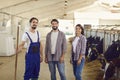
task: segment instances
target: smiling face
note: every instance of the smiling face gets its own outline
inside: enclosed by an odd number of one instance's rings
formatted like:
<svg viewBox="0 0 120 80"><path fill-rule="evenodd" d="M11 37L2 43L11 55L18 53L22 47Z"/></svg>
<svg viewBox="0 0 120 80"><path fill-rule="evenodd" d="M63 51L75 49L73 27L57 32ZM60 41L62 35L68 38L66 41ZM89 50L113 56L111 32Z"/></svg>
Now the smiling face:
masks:
<svg viewBox="0 0 120 80"><path fill-rule="evenodd" d="M82 32L82 28L81 30L80 26L76 26L76 27L75 31L76 35L80 35Z"/></svg>
<svg viewBox="0 0 120 80"><path fill-rule="evenodd" d="M30 24L30 25L32 29L36 29L38 25L38 21L35 19L33 19Z"/></svg>
<svg viewBox="0 0 120 80"><path fill-rule="evenodd" d="M81 24L77 24L75 28L75 32L76 36L80 36L81 34L84 35L84 29Z"/></svg>
<svg viewBox="0 0 120 80"><path fill-rule="evenodd" d="M53 30L57 30L59 25L58 22L54 21L52 23L51 21L52 28Z"/></svg>

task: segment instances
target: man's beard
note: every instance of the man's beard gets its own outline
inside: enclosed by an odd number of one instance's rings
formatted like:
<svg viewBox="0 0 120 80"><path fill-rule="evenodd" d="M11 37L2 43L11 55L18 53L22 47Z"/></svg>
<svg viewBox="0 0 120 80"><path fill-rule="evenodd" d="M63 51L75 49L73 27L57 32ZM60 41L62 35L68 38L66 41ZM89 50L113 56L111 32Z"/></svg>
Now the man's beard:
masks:
<svg viewBox="0 0 120 80"><path fill-rule="evenodd" d="M32 27L32 29L36 29L36 27Z"/></svg>
<svg viewBox="0 0 120 80"><path fill-rule="evenodd" d="M37 27L37 25L33 25L32 28L33 29L35 30Z"/></svg>
<svg viewBox="0 0 120 80"><path fill-rule="evenodd" d="M52 27L53 30L57 30L59 28L55 26Z"/></svg>

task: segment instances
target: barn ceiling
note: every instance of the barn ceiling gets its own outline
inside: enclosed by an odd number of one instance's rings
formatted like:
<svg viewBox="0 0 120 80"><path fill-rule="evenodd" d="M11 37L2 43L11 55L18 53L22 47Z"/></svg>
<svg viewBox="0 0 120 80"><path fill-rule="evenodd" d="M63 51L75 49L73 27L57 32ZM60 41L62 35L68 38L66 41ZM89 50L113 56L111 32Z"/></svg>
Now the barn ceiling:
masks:
<svg viewBox="0 0 120 80"><path fill-rule="evenodd" d="M82 8L86 6L88 6L94 3L97 0L5 0L1 0L0 7L0 12L18 16L25 18L29 18L34 16L37 17L42 20L53 18L64 18L64 16L70 16L67 18L73 18L72 16L74 11L80 8ZM66 3L65 1L66 1L68 2Z"/></svg>
<svg viewBox="0 0 120 80"><path fill-rule="evenodd" d="M74 11L76 11L77 10L93 4L95 1L99 1L97 0L0 0L1 1L0 6L0 12L3 13L4 13L17 16L25 18L29 18L33 17L33 16L38 18L42 21L43 19L43 21L47 19L56 18L62 18L73 19L73 15ZM101 4L111 8L111 4L112 3L113 3L114 1L115 3L115 0L103 0L98 0L101 1ZM112 10L115 6L115 8L118 7L117 10L120 10L120 1L118 0L119 1L114 4L112 4L113 7ZM109 2L111 2L111 3L110 4Z"/></svg>

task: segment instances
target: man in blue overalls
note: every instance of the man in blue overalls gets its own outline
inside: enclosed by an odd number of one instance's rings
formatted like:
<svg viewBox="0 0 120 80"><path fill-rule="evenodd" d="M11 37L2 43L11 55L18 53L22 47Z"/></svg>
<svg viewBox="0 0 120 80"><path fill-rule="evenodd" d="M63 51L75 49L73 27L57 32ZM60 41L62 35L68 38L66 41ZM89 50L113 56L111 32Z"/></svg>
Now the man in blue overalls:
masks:
<svg viewBox="0 0 120 80"><path fill-rule="evenodd" d="M38 80L39 73L40 69L40 62L42 62L43 58L42 59L43 55L42 50L43 52L42 46L40 42L40 35L38 31L36 29L38 25L38 19L34 17L32 18L31 18L29 22L30 22L30 26L31 26L29 30L30 31L25 32L23 35L22 39L22 43L19 45L18 50L18 51L22 49L25 43L27 43L27 49L25 59L25 67L24 80L31 80L29 79L34 80Z"/></svg>

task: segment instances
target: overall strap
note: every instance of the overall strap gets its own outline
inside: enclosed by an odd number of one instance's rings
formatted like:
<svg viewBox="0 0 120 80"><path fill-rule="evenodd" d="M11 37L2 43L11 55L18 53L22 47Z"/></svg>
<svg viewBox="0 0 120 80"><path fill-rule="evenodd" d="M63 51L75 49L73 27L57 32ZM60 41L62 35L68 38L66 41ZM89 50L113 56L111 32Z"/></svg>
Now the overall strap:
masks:
<svg viewBox="0 0 120 80"><path fill-rule="evenodd" d="M32 42L32 40L27 32L26 33L27 35L30 40L31 44Z"/></svg>
<svg viewBox="0 0 120 80"><path fill-rule="evenodd" d="M39 32L37 30L38 39L38 43L39 41Z"/></svg>

